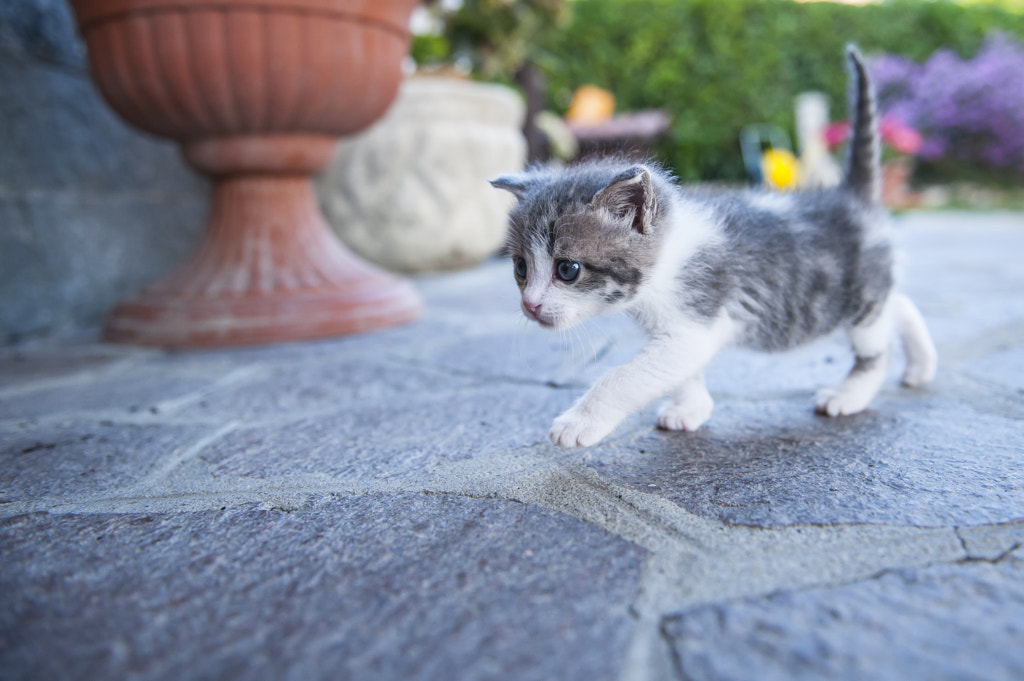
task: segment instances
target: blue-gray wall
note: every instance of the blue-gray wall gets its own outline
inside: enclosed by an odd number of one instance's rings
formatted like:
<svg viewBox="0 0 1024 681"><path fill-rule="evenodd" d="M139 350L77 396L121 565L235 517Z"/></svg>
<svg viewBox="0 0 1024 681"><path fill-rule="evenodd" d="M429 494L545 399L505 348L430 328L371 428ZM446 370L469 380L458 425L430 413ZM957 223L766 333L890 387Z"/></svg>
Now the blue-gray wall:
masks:
<svg viewBox="0 0 1024 681"><path fill-rule="evenodd" d="M97 326L114 302L164 275L185 256L198 239L208 206L207 182L186 168L175 145L129 128L107 107L88 77L84 46L76 32L73 16L63 0L0 0L0 344L11 344L30 337L64 334L80 328Z"/></svg>

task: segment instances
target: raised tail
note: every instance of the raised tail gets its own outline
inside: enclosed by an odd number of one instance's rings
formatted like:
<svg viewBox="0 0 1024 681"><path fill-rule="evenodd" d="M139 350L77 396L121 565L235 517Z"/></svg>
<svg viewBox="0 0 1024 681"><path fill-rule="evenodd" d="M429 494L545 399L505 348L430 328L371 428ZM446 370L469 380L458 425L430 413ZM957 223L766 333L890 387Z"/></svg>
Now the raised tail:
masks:
<svg viewBox="0 0 1024 681"><path fill-rule="evenodd" d="M880 149L874 88L863 58L856 46L847 45L847 57L851 73L851 135L843 182L843 186L865 201L877 203L880 199Z"/></svg>

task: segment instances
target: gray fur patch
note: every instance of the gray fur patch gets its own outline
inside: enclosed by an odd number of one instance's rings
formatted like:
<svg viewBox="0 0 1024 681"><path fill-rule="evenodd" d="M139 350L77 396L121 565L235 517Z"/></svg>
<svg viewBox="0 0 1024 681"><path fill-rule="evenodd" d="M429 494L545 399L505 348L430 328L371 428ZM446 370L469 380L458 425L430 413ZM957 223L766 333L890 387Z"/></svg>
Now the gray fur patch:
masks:
<svg viewBox="0 0 1024 681"><path fill-rule="evenodd" d="M873 222L880 218L878 212L839 189L794 195L786 211L762 208L752 193L689 197L707 205L722 226L723 243L698 252L679 275L680 305L698 317L710 320L723 310L744 324L743 344L768 351L788 349L844 325L859 323L879 311L892 286L892 251L884 240L866 246L866 236L880 231Z"/></svg>
<svg viewBox="0 0 1024 681"><path fill-rule="evenodd" d="M603 266L590 262L583 262L582 265L587 275L586 281L581 283L581 289L585 285L592 289L603 288L607 286L609 281L613 282L620 287L630 290L635 291L642 279L642 274L639 268L632 265L625 259L621 257L612 257Z"/></svg>
<svg viewBox="0 0 1024 681"><path fill-rule="evenodd" d="M691 310L696 316L704 320L710 320L717 316L737 286L732 270L726 265L727 253L722 247L699 250L693 257L677 278L681 306L685 309Z"/></svg>
<svg viewBox="0 0 1024 681"><path fill-rule="evenodd" d="M507 250L512 255L526 257L532 248L542 247L553 260L565 259L582 264L579 279L566 286L573 294L598 296L607 304L617 304L636 295L648 270L655 264L662 235L653 227L645 233L636 228L637 221L647 221L654 227L664 220L664 212L653 195L643 203L651 214L639 217L632 207L627 212L607 210L607 194L599 201L594 199L612 183L621 182L624 171L640 174L645 170L651 174L651 192L668 192L676 190L668 177L653 164L638 165L622 159L606 159L552 171L536 167L514 181L516 186L530 187L510 214L510 226ZM627 192L627 198L632 199L634 194Z"/></svg>
<svg viewBox="0 0 1024 681"><path fill-rule="evenodd" d="M883 355L880 354L868 357L856 356L855 364L851 371L851 374L859 374L868 373L876 370L885 359Z"/></svg>
<svg viewBox="0 0 1024 681"><path fill-rule="evenodd" d="M626 297L626 293L621 290L614 290L604 295L604 301L610 304L613 304L621 300Z"/></svg>

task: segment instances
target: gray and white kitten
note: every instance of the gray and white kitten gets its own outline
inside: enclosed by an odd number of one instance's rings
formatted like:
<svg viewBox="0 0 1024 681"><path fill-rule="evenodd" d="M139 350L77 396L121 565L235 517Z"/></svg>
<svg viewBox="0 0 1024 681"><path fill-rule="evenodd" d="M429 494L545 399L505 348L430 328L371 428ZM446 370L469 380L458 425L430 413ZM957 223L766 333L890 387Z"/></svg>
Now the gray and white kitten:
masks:
<svg viewBox="0 0 1024 681"><path fill-rule="evenodd" d="M829 416L860 413L879 390L887 373L893 330L901 337L908 361L902 383L918 387L934 379L938 357L921 315L908 298L893 291L893 255L887 217L879 202L879 147L873 87L859 52L852 46L846 51L852 74L852 137L843 181L837 188L792 194L745 191L715 194L681 188L656 164L604 159L561 169L534 168L491 181L493 185L510 191L520 199L510 214L509 246L526 316L549 328L563 329L596 315L624 309L650 334L650 342L633 360L609 371L567 411L554 421L549 436L561 446L589 446L603 439L631 412L668 393L672 401L659 411L658 424L668 430L694 431L708 419L714 404L704 385L703 368L720 349L735 344L767 351L782 351L841 328L847 331L857 360L847 378L836 388L819 391L816 410Z"/></svg>

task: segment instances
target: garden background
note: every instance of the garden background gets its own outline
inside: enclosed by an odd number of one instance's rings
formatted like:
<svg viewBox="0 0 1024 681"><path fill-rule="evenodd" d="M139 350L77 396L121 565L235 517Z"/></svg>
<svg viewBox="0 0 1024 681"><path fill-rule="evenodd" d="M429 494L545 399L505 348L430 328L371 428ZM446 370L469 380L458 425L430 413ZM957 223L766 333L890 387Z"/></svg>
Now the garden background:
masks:
<svg viewBox="0 0 1024 681"><path fill-rule="evenodd" d="M941 114L940 120L909 121L927 136L916 164L922 207L1024 208L1024 47L1024 0L991 3L905 0L857 6L826 2L799 3L788 0L434 0L427 9L444 17L433 32L421 32L413 45L416 61L468 65L474 79L519 84L528 65L543 81L536 106L562 116L577 86L589 83L605 87L617 96L619 112L663 107L671 113L671 127L653 148L659 158L683 179L740 183L746 180L738 132L748 123L775 123L794 135L794 96L806 90L821 90L830 96L833 120L845 117L846 75L842 55L846 42L857 42L869 57L893 53L929 66L916 67L892 58L882 61L889 84L910 83L910 88L886 87L891 106L902 113ZM169 273L199 242L209 205L209 183L186 167L176 144L132 130L103 101L89 76L85 49L66 0L0 0L0 195L0 288L7 294L0 310L0 345L96 327L116 302ZM495 195L482 174L474 181L482 195ZM941 136L922 124L945 126ZM460 184L457 196L468 206Z"/></svg>
<svg viewBox="0 0 1024 681"><path fill-rule="evenodd" d="M923 65L916 73L889 58L879 76L885 107L898 108L908 124L921 129L926 139L917 174L936 181L974 180L1005 185L1019 184L1024 174L1024 88L1018 87L1024 70L1024 6L1019 2L966 2L902 0L865 5L775 0L467 0L450 14L442 37L418 37L413 51L422 61L471 54L477 76L512 82L521 63L530 60L546 77L546 106L564 114L576 86L593 83L614 93L619 111L664 108L673 116L670 132L654 147L659 157L684 180L742 180L745 172L739 145L739 131L749 123L774 123L794 134L794 96L815 89L829 95L833 120L845 117L847 77L843 56L845 44L855 42L868 56L897 55ZM928 91L908 93L907 88L922 84Z"/></svg>

